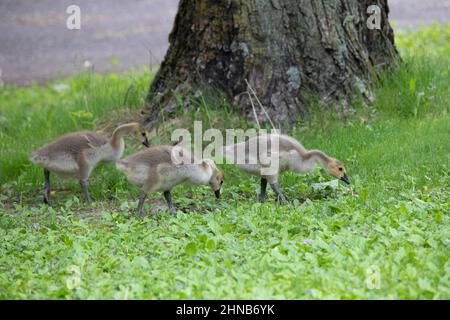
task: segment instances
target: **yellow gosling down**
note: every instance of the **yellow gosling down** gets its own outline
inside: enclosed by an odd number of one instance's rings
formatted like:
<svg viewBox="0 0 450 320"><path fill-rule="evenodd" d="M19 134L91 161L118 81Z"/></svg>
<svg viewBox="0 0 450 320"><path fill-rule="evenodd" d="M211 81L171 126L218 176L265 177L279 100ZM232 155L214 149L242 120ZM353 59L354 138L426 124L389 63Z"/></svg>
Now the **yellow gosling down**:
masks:
<svg viewBox="0 0 450 320"><path fill-rule="evenodd" d="M345 168L340 161L329 156L319 150L307 150L298 141L288 135L270 134L254 137L244 142L226 146L223 149L224 157L232 161L239 150L245 150L245 159L254 159L253 164L235 164L239 169L247 173L259 176L261 177L261 187L259 197L259 202L265 202L267 183L269 183L276 194L279 202L287 205L287 201L278 183L278 178L281 173L285 171L292 171L298 173L307 173L311 171L318 165L322 166L330 175L350 184ZM279 166L270 174L265 175L260 172L263 167L260 160L263 155L257 154L259 148L251 148L251 144L267 146L267 150L271 157L277 159ZM274 139L278 139L278 151L271 147L277 145Z"/></svg>
<svg viewBox="0 0 450 320"><path fill-rule="evenodd" d="M177 185L184 183L196 185L209 185L215 193L216 198L220 198L220 192L224 179L224 175L217 167L213 160L208 159L204 159L200 161L192 157L193 161L187 163L175 164L172 157L172 152L176 146L160 145L162 146L154 146L141 152L132 155L117 162L116 167L126 175L129 181L141 189L137 211L143 218L143 205L146 197L149 192L162 192L168 205L169 209L172 214L176 214L176 210L173 204L171 194L171 189ZM189 154L186 150L182 149L185 154Z"/></svg>
<svg viewBox="0 0 450 320"><path fill-rule="evenodd" d="M54 173L63 178L73 178L78 179L82 188L87 203L91 203L91 199L88 188L88 179L93 169L101 162L114 162L120 159L123 154L125 146L124 141L124 136L128 134L133 134L141 142L149 148L149 143L145 131L139 123L131 123L122 125L115 129L110 140L95 131L83 131L66 134L32 153L30 160L34 163L44 168L44 177L45 181L44 200L45 204L50 204L50 172Z"/></svg>

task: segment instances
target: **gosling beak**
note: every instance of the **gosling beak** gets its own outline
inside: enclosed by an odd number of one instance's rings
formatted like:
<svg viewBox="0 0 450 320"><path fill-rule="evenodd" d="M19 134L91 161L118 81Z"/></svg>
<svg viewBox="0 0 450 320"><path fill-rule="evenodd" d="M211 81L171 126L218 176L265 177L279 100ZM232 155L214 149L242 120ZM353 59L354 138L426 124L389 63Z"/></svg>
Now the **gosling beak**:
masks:
<svg viewBox="0 0 450 320"><path fill-rule="evenodd" d="M215 191L214 192L216 199L219 199L220 197L220 189Z"/></svg>
<svg viewBox="0 0 450 320"><path fill-rule="evenodd" d="M350 183L349 179L346 173L344 176L339 179L343 181L347 184L351 184Z"/></svg>
<svg viewBox="0 0 450 320"><path fill-rule="evenodd" d="M150 146L150 144L147 138L145 138L145 139L142 143L145 147L149 148Z"/></svg>

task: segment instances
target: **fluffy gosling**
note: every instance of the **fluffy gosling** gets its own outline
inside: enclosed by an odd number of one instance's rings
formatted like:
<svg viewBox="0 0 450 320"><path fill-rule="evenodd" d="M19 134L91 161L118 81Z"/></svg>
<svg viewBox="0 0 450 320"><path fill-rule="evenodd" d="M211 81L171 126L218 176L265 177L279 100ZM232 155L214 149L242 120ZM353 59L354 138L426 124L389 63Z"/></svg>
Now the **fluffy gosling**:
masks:
<svg viewBox="0 0 450 320"><path fill-rule="evenodd" d="M319 150L306 150L298 141L288 135L269 134L252 138L246 141L224 147L224 157L232 159L239 150L245 150L245 159L257 159L251 164L237 164L237 167L243 171L261 177L260 183L261 187L259 197L259 202L265 202L267 183L269 183L276 194L279 202L287 205L287 201L278 183L278 177L280 173L289 170L298 173L307 173L311 171L318 165L322 166L329 174L343 181L349 185L350 183L346 170L340 161L329 156ZM271 157L277 157L279 166L275 171L268 175L263 175L260 170L264 167L259 160L265 155L253 154L250 147L251 143L260 144L266 146ZM278 150L271 150L271 146L274 145L274 138L278 138Z"/></svg>
<svg viewBox="0 0 450 320"><path fill-rule="evenodd" d="M45 189L44 190L44 203L50 204L50 172L54 173L63 178L77 178L82 188L87 203L91 203L91 199L88 188L88 179L93 169L101 162L115 162L122 156L125 146L123 137L128 134L134 134L138 140L142 142L145 146L149 147L149 143L145 131L139 123L130 123L122 125L115 129L110 140L104 137L98 133L93 131L83 131L66 134L47 145L33 152L30 158L32 162L39 165L44 168Z"/></svg>
<svg viewBox="0 0 450 320"><path fill-rule="evenodd" d="M182 149L174 150L175 146L160 145L162 146L155 146L120 160L116 163L116 167L125 174L130 182L141 189L137 211L143 218L143 205L146 197L149 192L153 192L162 191L169 208L172 214L177 213L172 201L171 190L174 186L184 183L196 185L210 185L215 194L216 198L220 198L220 190L224 180L224 175L216 166L213 160L207 159L199 161L189 161L189 163L174 164L173 157L173 151L178 152L181 150L187 154L186 150Z"/></svg>

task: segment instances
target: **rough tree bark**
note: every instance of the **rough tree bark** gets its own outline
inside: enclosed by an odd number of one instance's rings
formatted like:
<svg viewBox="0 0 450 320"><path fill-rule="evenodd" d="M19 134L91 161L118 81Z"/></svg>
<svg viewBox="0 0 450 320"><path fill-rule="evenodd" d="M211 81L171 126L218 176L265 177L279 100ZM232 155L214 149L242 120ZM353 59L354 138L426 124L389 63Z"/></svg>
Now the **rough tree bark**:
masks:
<svg viewBox="0 0 450 320"><path fill-rule="evenodd" d="M173 29L169 37L170 47L149 91L147 108L143 112L147 125L151 127L161 112L173 112L175 108L174 92L186 94L198 85L209 85L225 94L250 118L254 118L248 95L243 93L247 91L246 78L254 89L273 120L278 124L289 122L304 114L308 108L304 94L313 92L324 101L347 99L357 87L365 96L370 97L370 84L376 77L379 67L392 65L398 55L394 45L393 31L388 21L389 10L387 0L181 0ZM378 5L381 9L381 30L370 30L367 26L367 8L371 5ZM261 119L262 111L257 110Z"/></svg>

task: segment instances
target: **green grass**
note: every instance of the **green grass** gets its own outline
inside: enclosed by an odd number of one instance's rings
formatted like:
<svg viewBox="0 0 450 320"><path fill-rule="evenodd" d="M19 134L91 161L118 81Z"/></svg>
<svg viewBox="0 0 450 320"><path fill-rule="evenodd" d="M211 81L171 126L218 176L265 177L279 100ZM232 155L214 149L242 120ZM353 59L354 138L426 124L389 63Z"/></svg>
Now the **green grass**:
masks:
<svg viewBox="0 0 450 320"><path fill-rule="evenodd" d="M221 200L216 202L209 188L180 186L174 190L174 200L181 209L175 218L164 212L152 214L163 201L161 195L154 194L146 205L148 217L144 220L130 214L136 206L138 193L111 164L97 168L91 178L91 190L96 202L89 208L79 199L81 192L76 182L63 182L53 179L57 192L54 196L56 207L42 206L42 171L27 161L29 153L38 146L65 132L98 126L121 118L120 111L127 107L133 112L141 107L152 73L148 70L106 75L85 74L65 80L43 87L19 88L7 87L0 90L0 299L32 298L172 299L183 298L231 299L260 298L313 299L318 298L361 299L450 299L450 221L450 126L448 72L450 63L448 43L449 28L433 26L413 35L400 33L397 38L405 62L384 77L377 88L374 106L366 107L355 101L355 113L344 121L313 113L294 128L293 133L307 148L319 148L344 162L352 181L351 187L340 185L337 189L313 190L310 184L331 180L321 169L303 177L289 172L283 176L280 183L290 202L290 206L276 206L272 192L266 204L257 203L257 178L243 175L230 165L221 166L227 177ZM188 122L197 118L218 127L252 126L241 121L230 108L225 115L207 99L198 104L209 111L189 115ZM129 142L127 153L133 152L137 146Z"/></svg>

